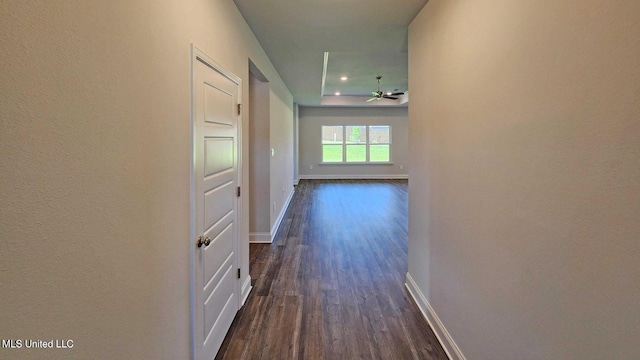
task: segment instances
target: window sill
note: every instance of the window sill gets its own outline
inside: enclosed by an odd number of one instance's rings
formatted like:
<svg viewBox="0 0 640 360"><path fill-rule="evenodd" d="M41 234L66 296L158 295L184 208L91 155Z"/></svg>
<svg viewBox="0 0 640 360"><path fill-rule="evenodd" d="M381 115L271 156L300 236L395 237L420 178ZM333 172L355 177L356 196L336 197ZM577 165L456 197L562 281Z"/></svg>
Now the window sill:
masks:
<svg viewBox="0 0 640 360"><path fill-rule="evenodd" d="M322 162L317 165L323 166L326 165L338 165L342 166L349 165L359 165L357 166L366 165L394 165L394 163L392 162Z"/></svg>

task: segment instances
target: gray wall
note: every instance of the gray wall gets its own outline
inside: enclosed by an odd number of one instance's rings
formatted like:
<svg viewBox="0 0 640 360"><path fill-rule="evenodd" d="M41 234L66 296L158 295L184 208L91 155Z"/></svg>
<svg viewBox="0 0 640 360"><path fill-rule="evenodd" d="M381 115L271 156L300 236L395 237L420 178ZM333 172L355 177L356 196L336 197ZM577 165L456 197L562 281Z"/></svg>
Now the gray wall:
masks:
<svg viewBox="0 0 640 360"><path fill-rule="evenodd" d="M270 227L270 148L270 93L269 82L261 81L250 72L249 101L249 111L250 157L249 164L250 170L249 174L250 214L250 236L254 233L270 233Z"/></svg>
<svg viewBox="0 0 640 360"><path fill-rule="evenodd" d="M270 146L273 150L270 162L270 190L271 212L270 222L272 234L275 234L278 217L283 213L286 200L292 194L293 188L293 152L294 148L293 143L293 103L289 97L283 97L273 90L270 95Z"/></svg>
<svg viewBox="0 0 640 360"><path fill-rule="evenodd" d="M637 359L640 355L640 260L640 68L637 63L640 56L640 3L636 0L604 1L566 1L430 0L409 28L409 70L410 78L409 131L411 150L409 228L409 273L467 359Z"/></svg>
<svg viewBox="0 0 640 360"><path fill-rule="evenodd" d="M190 43L194 43L209 56L242 79L243 103L248 104L249 58L263 71L279 101L270 103L272 112L291 118L292 97L232 1L195 1L169 0L160 2L100 1L69 1L1 1L0 42L2 61L0 71L0 223L0 339L36 339L69 338L75 341L73 350L22 349L14 353L0 348L1 356L24 359L88 359L104 356L115 359L188 359L190 355L190 251L194 240L189 237L190 196L191 114ZM241 260L242 274L248 274L248 196L242 197ZM248 189L248 110L242 115L242 187Z"/></svg>
<svg viewBox="0 0 640 360"><path fill-rule="evenodd" d="M294 112L293 117L294 115L293 124L293 142L294 140L293 149L294 168L293 171L293 181L296 185L298 181L299 167L299 105L295 102L293 108Z"/></svg>
<svg viewBox="0 0 640 360"><path fill-rule="evenodd" d="M406 107L385 108L325 107L306 107L300 106L299 121L299 178L373 178L406 177L408 166L408 116ZM322 125L392 125L392 141L391 148L393 164L368 164L346 165L320 164L322 160L321 129Z"/></svg>

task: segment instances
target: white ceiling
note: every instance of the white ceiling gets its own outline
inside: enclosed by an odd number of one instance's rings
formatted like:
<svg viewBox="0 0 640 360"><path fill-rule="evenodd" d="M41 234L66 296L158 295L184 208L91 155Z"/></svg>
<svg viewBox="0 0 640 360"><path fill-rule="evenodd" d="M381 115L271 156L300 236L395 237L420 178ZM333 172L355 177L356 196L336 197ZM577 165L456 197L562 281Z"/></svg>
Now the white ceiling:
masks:
<svg viewBox="0 0 640 360"><path fill-rule="evenodd" d="M406 103L406 97L396 101L387 100L364 102L377 88L376 76L382 76L381 91L407 90L407 26L428 0L233 0L265 50L280 75L294 96L294 101L301 105L339 104L344 105L398 105ZM323 90L323 78L325 53L328 53L326 65L326 76ZM342 75L349 77L347 81L339 80ZM339 98L333 95L337 90L342 94Z"/></svg>

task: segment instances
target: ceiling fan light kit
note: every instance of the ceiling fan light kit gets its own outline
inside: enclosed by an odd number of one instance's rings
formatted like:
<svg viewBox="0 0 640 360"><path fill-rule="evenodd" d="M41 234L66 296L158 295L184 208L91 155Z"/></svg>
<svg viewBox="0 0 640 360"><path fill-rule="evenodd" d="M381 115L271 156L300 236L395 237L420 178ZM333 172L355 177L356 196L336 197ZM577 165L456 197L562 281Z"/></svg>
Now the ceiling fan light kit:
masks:
<svg viewBox="0 0 640 360"><path fill-rule="evenodd" d="M397 95L404 95L404 92L391 92L383 93L380 89L380 84L382 77L383 76L378 76L376 77L377 81L377 90L376 92L372 92L372 98L369 99L365 102L370 102L374 100L387 99L396 100L398 99Z"/></svg>

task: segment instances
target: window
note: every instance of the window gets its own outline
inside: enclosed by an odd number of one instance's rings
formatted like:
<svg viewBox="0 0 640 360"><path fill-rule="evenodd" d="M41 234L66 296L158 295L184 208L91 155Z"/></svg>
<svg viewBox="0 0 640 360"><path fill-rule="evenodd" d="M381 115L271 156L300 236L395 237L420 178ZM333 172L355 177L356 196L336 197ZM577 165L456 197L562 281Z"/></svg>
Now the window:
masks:
<svg viewBox="0 0 640 360"><path fill-rule="evenodd" d="M366 136L366 126L346 126L346 133L347 135L345 143L346 143L346 162L366 162L366 143L367 145Z"/></svg>
<svg viewBox="0 0 640 360"><path fill-rule="evenodd" d="M322 126L322 162L343 162L343 126Z"/></svg>
<svg viewBox="0 0 640 360"><path fill-rule="evenodd" d="M390 162L390 126L369 126L369 142L370 162Z"/></svg>
<svg viewBox="0 0 640 360"><path fill-rule="evenodd" d="M322 163L389 163L391 160L390 148L391 142L391 127L387 125L366 126L360 125L350 125L346 126L322 126Z"/></svg>

